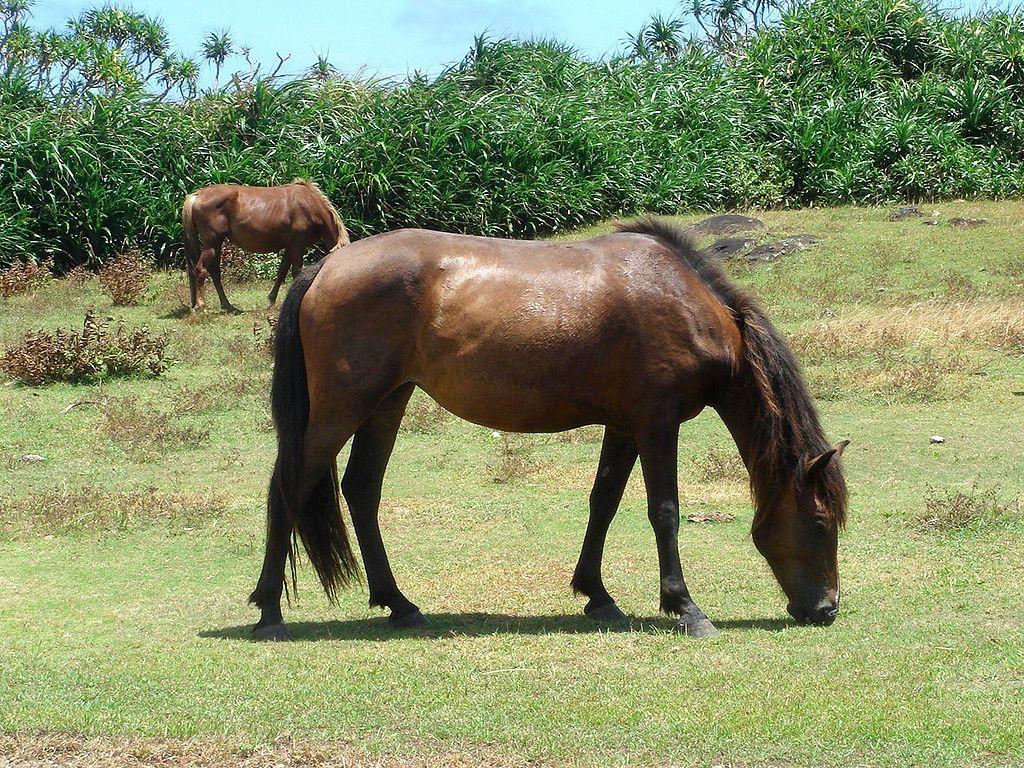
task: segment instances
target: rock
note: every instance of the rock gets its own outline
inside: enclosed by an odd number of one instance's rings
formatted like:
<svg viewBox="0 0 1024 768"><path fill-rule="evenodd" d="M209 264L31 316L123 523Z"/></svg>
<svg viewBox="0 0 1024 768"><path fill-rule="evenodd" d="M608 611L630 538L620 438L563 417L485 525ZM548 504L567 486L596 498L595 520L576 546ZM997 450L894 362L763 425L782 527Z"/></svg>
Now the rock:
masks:
<svg viewBox="0 0 1024 768"><path fill-rule="evenodd" d="M983 218L959 217L952 217L949 221L949 226L957 228L976 228L988 222L987 219Z"/></svg>
<svg viewBox="0 0 1024 768"><path fill-rule="evenodd" d="M945 438L940 435L932 435L929 441L933 444L941 444L945 442Z"/></svg>
<svg viewBox="0 0 1024 768"><path fill-rule="evenodd" d="M889 221L898 221L910 218L920 217L924 215L919 206L914 205L912 206L906 206L898 208L888 214L887 219Z"/></svg>
<svg viewBox="0 0 1024 768"><path fill-rule="evenodd" d="M744 237L725 237L717 240L702 250L703 254L713 259L722 260L726 259L730 257L752 245L754 241L750 238Z"/></svg>
<svg viewBox="0 0 1024 768"><path fill-rule="evenodd" d="M21 456L21 461L28 463L35 463L42 462L46 461L46 457L36 454L30 454L32 453Z"/></svg>
<svg viewBox="0 0 1024 768"><path fill-rule="evenodd" d="M693 225L689 228L691 232L703 235L729 235L763 229L765 225L763 221L755 218L737 214L722 214L709 217Z"/></svg>
<svg viewBox="0 0 1024 768"><path fill-rule="evenodd" d="M935 226L940 224L940 220L935 218L923 220L922 224L929 226Z"/></svg>
<svg viewBox="0 0 1024 768"><path fill-rule="evenodd" d="M821 238L810 234L799 234L776 242L763 244L747 253L745 258L750 261L773 261L792 252L801 250L810 245L821 243Z"/></svg>

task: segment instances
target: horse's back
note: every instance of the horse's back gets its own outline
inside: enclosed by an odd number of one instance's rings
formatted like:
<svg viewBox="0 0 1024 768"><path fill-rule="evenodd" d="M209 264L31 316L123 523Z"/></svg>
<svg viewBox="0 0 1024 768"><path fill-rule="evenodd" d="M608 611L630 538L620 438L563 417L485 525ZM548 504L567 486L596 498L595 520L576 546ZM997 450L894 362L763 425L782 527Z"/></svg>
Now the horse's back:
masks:
<svg viewBox="0 0 1024 768"><path fill-rule="evenodd" d="M652 238L619 233L584 241L558 243L502 240L416 230L402 230L362 240L331 253L306 295L302 307L301 334L318 348L307 359L342 361L354 387L383 376L390 386L413 380L451 411L472 421L507 430L552 431L592 422L610 423L631 418L627 412L679 394L689 400L702 399L734 361L735 323L695 276Z"/></svg>

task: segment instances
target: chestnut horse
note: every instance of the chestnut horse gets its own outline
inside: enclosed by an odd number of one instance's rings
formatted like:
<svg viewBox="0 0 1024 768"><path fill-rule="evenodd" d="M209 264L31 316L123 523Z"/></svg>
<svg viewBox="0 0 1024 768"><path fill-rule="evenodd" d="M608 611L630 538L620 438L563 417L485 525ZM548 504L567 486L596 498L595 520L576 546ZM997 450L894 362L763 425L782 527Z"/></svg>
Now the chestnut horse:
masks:
<svg viewBox="0 0 1024 768"><path fill-rule="evenodd" d="M188 196L182 205L182 221L192 309L204 308L203 286L207 274L211 277L224 312L239 312L227 299L221 280L221 249L224 241L229 240L243 250L254 253L270 253L284 250L282 258L268 302L273 307L290 265L294 279L301 271L305 251L319 242L329 249L349 242L348 234L337 211L317 185L300 178L291 183L272 187L217 185L206 187Z"/></svg>
<svg viewBox="0 0 1024 768"><path fill-rule="evenodd" d="M304 271L288 293L278 323L271 399L279 446L269 490L267 542L262 572L250 600L263 611L253 634L260 639L286 639L280 603L289 555L293 578L298 536L330 599L358 574L340 508L336 455L351 438L353 447L339 488L349 507L365 569L371 605L389 608L393 626L413 626L424 620L417 606L403 595L392 574L377 522L382 480L407 403L417 385L452 413L492 429L514 432L556 432L594 423L606 426L582 549L571 585L589 599L584 613L600 621L625 618L602 583L601 564L606 534L639 456L659 560L661 609L678 617L678 631L704 637L718 632L689 594L678 554L677 444L680 425L710 405L723 419L749 472L754 503L753 539L789 600L788 612L798 621L830 625L839 610L838 532L845 520L847 493L838 459L846 443L830 447L791 351L757 304L672 226L652 220L619 226L619 232L580 242L520 242L405 229L361 240Z"/></svg>

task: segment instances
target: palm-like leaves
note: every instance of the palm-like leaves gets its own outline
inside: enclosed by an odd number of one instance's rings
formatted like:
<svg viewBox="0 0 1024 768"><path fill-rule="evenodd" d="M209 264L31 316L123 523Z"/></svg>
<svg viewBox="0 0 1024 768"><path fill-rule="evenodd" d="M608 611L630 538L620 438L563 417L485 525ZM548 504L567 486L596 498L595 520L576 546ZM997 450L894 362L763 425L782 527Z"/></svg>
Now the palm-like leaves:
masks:
<svg viewBox="0 0 1024 768"><path fill-rule="evenodd" d="M215 67L215 88L219 85L221 69L228 58L235 53L235 44L230 34L226 29L208 33L204 39L201 47L203 58Z"/></svg>

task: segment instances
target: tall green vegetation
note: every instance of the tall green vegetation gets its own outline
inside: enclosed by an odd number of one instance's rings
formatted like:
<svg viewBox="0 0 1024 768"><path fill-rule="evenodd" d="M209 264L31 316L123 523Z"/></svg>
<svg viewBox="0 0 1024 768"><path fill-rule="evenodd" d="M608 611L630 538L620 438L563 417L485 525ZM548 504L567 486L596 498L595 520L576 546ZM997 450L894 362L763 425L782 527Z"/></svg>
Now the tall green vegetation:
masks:
<svg viewBox="0 0 1024 768"><path fill-rule="evenodd" d="M69 58L40 74L42 35L24 26L25 0L0 2L7 31L0 44L0 262L50 253L62 264L94 260L135 245L170 261L178 257L180 201L195 188L217 182L268 184L308 175L323 186L357 236L406 225L497 235L533 235L568 228L611 215L756 205L777 206L1017 195L1024 189L1024 13L992 10L969 17L952 16L926 0L865 0L730 4L731 16L699 2L691 10L705 32L691 41L680 19L653 17L621 56L593 62L560 42L477 39L465 59L432 79L417 74L403 83L344 79L323 59L303 79L285 80L250 64L249 72L220 78L227 59L242 48L225 33L210 35L203 52L221 87L197 93L198 63L175 52L145 17L124 16L68 29L66 39L85 38L108 65L98 80L82 80L92 58Z"/></svg>

